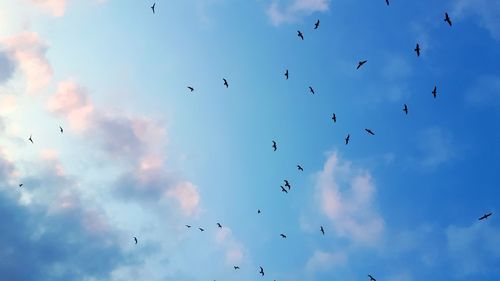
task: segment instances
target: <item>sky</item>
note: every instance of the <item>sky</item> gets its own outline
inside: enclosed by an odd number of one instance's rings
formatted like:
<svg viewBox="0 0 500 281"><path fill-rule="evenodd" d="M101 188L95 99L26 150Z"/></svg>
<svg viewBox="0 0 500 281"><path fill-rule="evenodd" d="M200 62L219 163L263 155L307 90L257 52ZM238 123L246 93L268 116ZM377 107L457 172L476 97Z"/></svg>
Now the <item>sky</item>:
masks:
<svg viewBox="0 0 500 281"><path fill-rule="evenodd" d="M500 2L484 0L407 1L325 0L216 0L156 1L155 14L150 8L153 0L5 0L0 2L0 257L0 275L10 280L100 281L159 280L274 280L278 281L369 280L368 273L380 281L449 280L498 280L500 273L499 171L498 167L500 135ZM292 187L286 195L280 190L286 178ZM450 15L452 27L443 20L445 12ZM414 51L417 42L422 50L419 58ZM480 216L491 212L492 217L479 221ZM368 62L356 69L362 59Z"/></svg>

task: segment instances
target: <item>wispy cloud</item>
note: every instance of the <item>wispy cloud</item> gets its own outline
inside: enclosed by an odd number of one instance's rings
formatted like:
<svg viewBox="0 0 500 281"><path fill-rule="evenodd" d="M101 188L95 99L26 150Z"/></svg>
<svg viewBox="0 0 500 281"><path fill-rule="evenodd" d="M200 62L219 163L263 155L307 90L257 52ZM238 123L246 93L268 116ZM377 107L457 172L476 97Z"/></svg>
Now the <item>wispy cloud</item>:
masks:
<svg viewBox="0 0 500 281"><path fill-rule="evenodd" d="M452 134L448 131L441 128L436 127L432 127L427 129L421 133L420 138L420 148L422 157L420 160L420 164L425 168L434 169L440 166L449 162L457 157L457 148L453 140Z"/></svg>
<svg viewBox="0 0 500 281"><path fill-rule="evenodd" d="M338 252L334 253L326 252L319 250L315 250L313 254L307 262L306 267L308 271L316 272L323 271L328 271L335 267L342 266L346 264L348 259L346 254L342 252Z"/></svg>
<svg viewBox="0 0 500 281"><path fill-rule="evenodd" d="M462 18L473 17L478 20L480 25L488 30L493 38L500 41L500 21L499 17L500 13L500 2L496 1L482 0L455 0L453 14L458 18Z"/></svg>
<svg viewBox="0 0 500 281"><path fill-rule="evenodd" d="M304 16L310 15L316 12L326 12L329 8L329 4L330 0L301 0L283 1L273 0L273 2L269 5L267 9L267 13L271 21L274 25L278 25L286 23L292 23L297 21Z"/></svg>
<svg viewBox="0 0 500 281"><path fill-rule="evenodd" d="M500 104L500 76L484 76L477 79L477 81L473 84L471 88L467 90L465 96L465 100L468 104L472 105L489 106L496 106Z"/></svg>
<svg viewBox="0 0 500 281"><path fill-rule="evenodd" d="M60 17L64 15L66 6L66 0L27 0L31 3L35 5L40 7L50 13L55 17Z"/></svg>

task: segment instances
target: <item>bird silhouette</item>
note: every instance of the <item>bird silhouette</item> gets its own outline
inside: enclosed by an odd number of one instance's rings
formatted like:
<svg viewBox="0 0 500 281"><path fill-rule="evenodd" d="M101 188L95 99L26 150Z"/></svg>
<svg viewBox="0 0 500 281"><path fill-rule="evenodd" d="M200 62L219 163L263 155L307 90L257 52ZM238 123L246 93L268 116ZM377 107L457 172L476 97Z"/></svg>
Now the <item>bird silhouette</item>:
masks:
<svg viewBox="0 0 500 281"><path fill-rule="evenodd" d="M272 147L274 150L275 152L277 149L277 144L273 139L272 143L273 143Z"/></svg>
<svg viewBox="0 0 500 281"><path fill-rule="evenodd" d="M315 24L314 29L318 29L320 24L320 20L318 19Z"/></svg>
<svg viewBox="0 0 500 281"><path fill-rule="evenodd" d="M408 113L408 108L407 104L404 104L404 106L403 110L407 116Z"/></svg>
<svg viewBox="0 0 500 281"><path fill-rule="evenodd" d="M375 135L372 130L366 128L365 130L368 134L373 135Z"/></svg>
<svg viewBox="0 0 500 281"><path fill-rule="evenodd" d="M233 266L234 270L237 270L241 268L238 266Z"/></svg>
<svg viewBox="0 0 500 281"><path fill-rule="evenodd" d="M332 118L331 118L334 122L335 124L336 122L336 115L334 112L332 115Z"/></svg>
<svg viewBox="0 0 500 281"><path fill-rule="evenodd" d="M287 81L289 77L289 72L287 68L286 71L284 75L286 78Z"/></svg>
<svg viewBox="0 0 500 281"><path fill-rule="evenodd" d="M188 228L191 228L191 225L184 225Z"/></svg>
<svg viewBox="0 0 500 281"><path fill-rule="evenodd" d="M370 281L376 281L376 280L373 276L369 274L368 276L370 279Z"/></svg>
<svg viewBox="0 0 500 281"><path fill-rule="evenodd" d="M492 213L488 213L486 214L485 214L479 218L479 220L483 220L488 218L488 217L492 215Z"/></svg>
<svg viewBox="0 0 500 281"><path fill-rule="evenodd" d="M264 276L264 271L262 267L260 265L260 269L259 273L263 276Z"/></svg>
<svg viewBox="0 0 500 281"><path fill-rule="evenodd" d="M320 229L321 232L324 236L325 232L323 226L321 226Z"/></svg>
<svg viewBox="0 0 500 281"><path fill-rule="evenodd" d="M362 61L359 61L358 64L357 69L358 69L362 66L368 61L366 60Z"/></svg>
<svg viewBox="0 0 500 281"><path fill-rule="evenodd" d="M285 183L285 187L289 188L287 189L290 190L291 189L291 185L290 185L288 180L285 179L284 181Z"/></svg>
<svg viewBox="0 0 500 281"><path fill-rule="evenodd" d="M260 208L259 210L258 208L257 213L260 214L261 212Z"/></svg>
<svg viewBox="0 0 500 281"><path fill-rule="evenodd" d="M447 12L445 12L445 17L444 21L448 23L450 27L451 25L452 27L452 23L450 18Z"/></svg>
<svg viewBox="0 0 500 281"><path fill-rule="evenodd" d="M151 7L153 14L155 13L155 7L156 3L154 3Z"/></svg>
<svg viewBox="0 0 500 281"><path fill-rule="evenodd" d="M286 235L282 233L282 234L279 235L283 238L287 238L287 236Z"/></svg>
<svg viewBox="0 0 500 281"><path fill-rule="evenodd" d="M222 228L222 225L219 223L217 223L217 227L220 228Z"/></svg>
<svg viewBox="0 0 500 281"><path fill-rule="evenodd" d="M297 31L298 35L298 37L300 37L303 41L304 39L303 35L301 31Z"/></svg>
<svg viewBox="0 0 500 281"><path fill-rule="evenodd" d="M186 87L192 92L194 91L194 88L190 86Z"/></svg>
<svg viewBox="0 0 500 281"><path fill-rule="evenodd" d="M279 186L281 187L281 191L285 193L289 193L288 192L283 186Z"/></svg>
<svg viewBox="0 0 500 281"><path fill-rule="evenodd" d="M434 86L434 88L432 92L434 98L438 97L437 96L437 86Z"/></svg>
<svg viewBox="0 0 500 281"><path fill-rule="evenodd" d="M416 47L414 50L416 53L418 58L420 55L420 47L418 43L417 42Z"/></svg>
<svg viewBox="0 0 500 281"><path fill-rule="evenodd" d="M133 238L135 242L136 245L138 242L137 237L133 237Z"/></svg>
<svg viewBox="0 0 500 281"><path fill-rule="evenodd" d="M32 135L31 134L28 140L33 144L34 143L32 139Z"/></svg>
<svg viewBox="0 0 500 281"><path fill-rule="evenodd" d="M345 139L345 145L347 145L348 144L350 139L350 136L349 133Z"/></svg>
<svg viewBox="0 0 500 281"><path fill-rule="evenodd" d="M228 83L226 79L224 78L223 77L224 85L224 87L225 85L227 89L228 87Z"/></svg>
<svg viewBox="0 0 500 281"><path fill-rule="evenodd" d="M19 183L19 187L22 187L23 186L22 182L20 185Z"/></svg>
<svg viewBox="0 0 500 281"><path fill-rule="evenodd" d="M202 232L206 231L202 228L200 227L199 227L198 229Z"/></svg>
<svg viewBox="0 0 500 281"><path fill-rule="evenodd" d="M299 171L303 171L303 169L301 165L297 165L297 167Z"/></svg>
<svg viewBox="0 0 500 281"><path fill-rule="evenodd" d="M389 7L389 0L385 0L386 3Z"/></svg>
<svg viewBox="0 0 500 281"><path fill-rule="evenodd" d="M312 94L316 94L315 93L314 89L310 86L309 85L309 90Z"/></svg>
<svg viewBox="0 0 500 281"><path fill-rule="evenodd" d="M60 133L63 133L64 131L62 127L60 126L59 125L60 131Z"/></svg>

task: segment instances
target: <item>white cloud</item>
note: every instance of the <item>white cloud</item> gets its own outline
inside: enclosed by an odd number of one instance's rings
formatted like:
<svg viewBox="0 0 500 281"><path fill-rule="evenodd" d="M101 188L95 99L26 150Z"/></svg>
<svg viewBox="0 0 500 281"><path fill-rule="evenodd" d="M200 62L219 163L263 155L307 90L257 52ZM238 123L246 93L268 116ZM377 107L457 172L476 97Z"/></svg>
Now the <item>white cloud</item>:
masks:
<svg viewBox="0 0 500 281"><path fill-rule="evenodd" d="M346 254L342 252L337 252L335 253L325 252L317 249L309 259L306 265L306 270L314 272L323 271L327 271L333 268L338 266L342 266L346 264L348 259Z"/></svg>
<svg viewBox="0 0 500 281"><path fill-rule="evenodd" d="M480 25L488 30L493 38L500 41L500 2L496 1L486 0L455 0L453 13L452 14L458 18L465 18L470 16L474 17L478 19Z"/></svg>
<svg viewBox="0 0 500 281"><path fill-rule="evenodd" d="M329 8L329 4L330 0L302 0L284 1L288 3L281 5L278 0L273 0L273 2L269 5L267 9L267 13L271 21L275 25L279 25L285 23L291 23L295 22L302 17L310 15L316 12L326 12Z"/></svg>
<svg viewBox="0 0 500 281"><path fill-rule="evenodd" d="M420 139L420 149L422 152L422 157L423 157L420 161L421 165L426 168L434 169L441 165L445 164L457 157L456 149L451 133L443 129L435 127L433 127L426 130L421 134Z"/></svg>
<svg viewBox="0 0 500 281"><path fill-rule="evenodd" d="M500 76L484 76L479 78L465 94L465 100L468 104L485 106L492 105L500 105Z"/></svg>

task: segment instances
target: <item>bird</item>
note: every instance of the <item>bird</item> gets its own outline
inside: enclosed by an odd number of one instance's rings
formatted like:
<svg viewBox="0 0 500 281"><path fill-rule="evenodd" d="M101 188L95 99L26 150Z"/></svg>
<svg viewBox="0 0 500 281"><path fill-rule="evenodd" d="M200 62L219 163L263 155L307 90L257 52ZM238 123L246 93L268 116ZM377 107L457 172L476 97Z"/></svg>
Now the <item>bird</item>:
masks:
<svg viewBox="0 0 500 281"><path fill-rule="evenodd" d="M370 279L370 281L376 281L376 280L373 276L369 274L368 276Z"/></svg>
<svg viewBox="0 0 500 281"><path fill-rule="evenodd" d="M315 93L314 89L310 86L309 85L309 90L312 94L316 94Z"/></svg>
<svg viewBox="0 0 500 281"><path fill-rule="evenodd" d="M135 242L136 245L138 242L137 237L133 237L133 238Z"/></svg>
<svg viewBox="0 0 500 281"><path fill-rule="evenodd" d="M303 169L301 165L297 165L297 167L299 171L303 171Z"/></svg>
<svg viewBox="0 0 500 281"><path fill-rule="evenodd" d="M373 135L375 135L372 130L366 128L365 130L368 134Z"/></svg>
<svg viewBox="0 0 500 281"><path fill-rule="evenodd" d="M192 92L194 91L194 88L190 86L186 87Z"/></svg>
<svg viewBox="0 0 500 281"><path fill-rule="evenodd" d="M324 236L325 232L323 226L321 226L320 229L321 232Z"/></svg>
<svg viewBox="0 0 500 281"><path fill-rule="evenodd" d="M479 218L479 220L483 220L488 218L488 217L492 215L492 213L488 213L486 214L485 214Z"/></svg>
<svg viewBox="0 0 500 281"><path fill-rule="evenodd" d="M219 223L217 223L218 228L222 228L222 225Z"/></svg>
<svg viewBox="0 0 500 281"><path fill-rule="evenodd" d="M32 139L32 135L31 134L28 140L33 144L34 143Z"/></svg>
<svg viewBox="0 0 500 281"><path fill-rule="evenodd" d="M238 266L233 266L234 270L237 270L241 268Z"/></svg>
<svg viewBox="0 0 500 281"><path fill-rule="evenodd" d="M336 122L336 115L337 114L333 113L331 119L332 119L335 124Z"/></svg>
<svg viewBox="0 0 500 281"><path fill-rule="evenodd" d="M205 231L203 228L199 227L198 229L202 232Z"/></svg>
<svg viewBox="0 0 500 281"><path fill-rule="evenodd" d="M228 83L226 79L224 78L223 77L224 85L224 87L225 85L227 89L228 87Z"/></svg>
<svg viewBox="0 0 500 281"><path fill-rule="evenodd" d="M153 14L155 13L155 7L156 3L154 3L151 7Z"/></svg>
<svg viewBox="0 0 500 281"><path fill-rule="evenodd" d="M434 98L438 97L437 96L437 86L434 86L434 88L432 92Z"/></svg>
<svg viewBox="0 0 500 281"><path fill-rule="evenodd" d="M404 104L404 106L403 110L407 116L408 113L408 108L407 104Z"/></svg>
<svg viewBox="0 0 500 281"><path fill-rule="evenodd" d="M389 6L389 0L385 0L387 5Z"/></svg>
<svg viewBox="0 0 500 281"><path fill-rule="evenodd" d="M60 131L60 133L63 133L64 130L63 129L60 125L59 127Z"/></svg>
<svg viewBox="0 0 500 281"><path fill-rule="evenodd" d="M348 144L350 139L350 136L349 133L345 139L345 145L347 145Z"/></svg>
<svg viewBox="0 0 500 281"><path fill-rule="evenodd" d="M300 37L303 41L304 39L304 38L302 33L299 29L297 32L298 33L298 37Z"/></svg>
<svg viewBox="0 0 500 281"><path fill-rule="evenodd" d="M272 147L274 150L275 152L277 149L277 144L273 139L272 143L273 143Z"/></svg>
<svg viewBox="0 0 500 281"><path fill-rule="evenodd" d="M23 183L19 184L19 187L22 187L23 185Z"/></svg>
<svg viewBox="0 0 500 281"><path fill-rule="evenodd" d="M358 64L357 69L358 69L362 66L368 61L366 60L362 61L359 61Z"/></svg>
<svg viewBox="0 0 500 281"><path fill-rule="evenodd" d="M184 225L188 228L191 228L191 225Z"/></svg>
<svg viewBox="0 0 500 281"><path fill-rule="evenodd" d="M286 235L282 233L282 234L279 235L283 238L287 238L287 236Z"/></svg>
<svg viewBox="0 0 500 281"><path fill-rule="evenodd" d="M284 75L286 78L287 81L289 77L289 72L287 68Z"/></svg>
<svg viewBox="0 0 500 281"><path fill-rule="evenodd" d="M290 190L291 188L291 187L288 180L285 179L284 181L285 183L285 187L289 188L287 189Z"/></svg>
<svg viewBox="0 0 500 281"><path fill-rule="evenodd" d="M448 23L450 27L451 25L452 27L452 23L450 18L447 12L445 12L445 17L444 21Z"/></svg>
<svg viewBox="0 0 500 281"><path fill-rule="evenodd" d="M285 193L289 193L288 192L283 186L279 186L281 187L281 191Z"/></svg>
<svg viewBox="0 0 500 281"><path fill-rule="evenodd" d="M262 267L260 265L260 269L259 273L263 276L264 276L264 271Z"/></svg>
<svg viewBox="0 0 500 281"><path fill-rule="evenodd" d="M257 213L260 214L261 212L260 208L259 210L258 208Z"/></svg>
<svg viewBox="0 0 500 281"><path fill-rule="evenodd" d="M315 24L314 29L318 29L320 24L320 20L318 19Z"/></svg>
<svg viewBox="0 0 500 281"><path fill-rule="evenodd" d="M420 55L420 47L418 43L417 42L416 47L414 50L416 53L418 58Z"/></svg>

